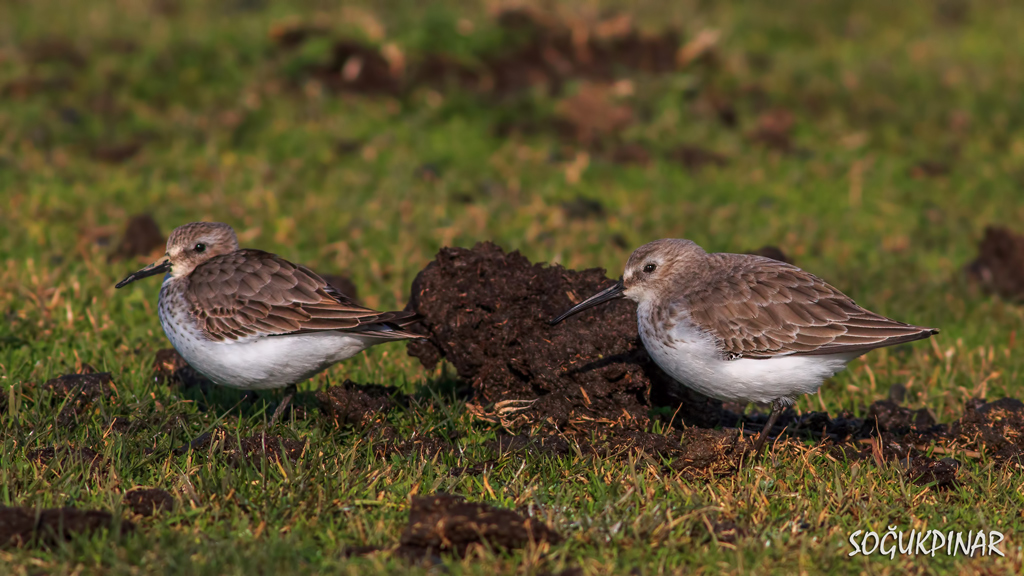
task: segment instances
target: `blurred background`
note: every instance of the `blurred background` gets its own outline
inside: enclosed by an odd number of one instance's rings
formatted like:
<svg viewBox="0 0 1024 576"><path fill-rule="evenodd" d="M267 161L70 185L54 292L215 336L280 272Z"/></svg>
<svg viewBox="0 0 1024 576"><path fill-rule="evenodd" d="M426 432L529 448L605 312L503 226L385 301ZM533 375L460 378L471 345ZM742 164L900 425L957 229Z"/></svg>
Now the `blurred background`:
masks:
<svg viewBox="0 0 1024 576"><path fill-rule="evenodd" d="M1019 295L1024 208L1024 45L1018 30L1024 7L1012 1L830 2L569 1L522 4L471 1L383 2L108 0L74 2L4 1L0 9L0 308L6 311L4 377L50 373L75 354L99 366L127 351L164 346L153 311L156 286L114 295L112 283L160 253L166 233L189 220L220 220L236 227L244 245L270 250L329 274L345 275L365 306L404 307L412 280L441 247L489 240L532 259L576 268L603 267L616 277L633 248L659 237L689 237L711 251L764 251L821 275L871 309L911 322L945 329L934 349L919 346L921 356L956 349L979 357L936 385L956 409L978 386L1010 387L1022 364L1008 355L994 371L990 351L1011 349L1022 322ZM404 372L420 379L418 365L395 347L397 360L366 368L376 376ZM865 405L880 393L872 388L849 393Z"/></svg>

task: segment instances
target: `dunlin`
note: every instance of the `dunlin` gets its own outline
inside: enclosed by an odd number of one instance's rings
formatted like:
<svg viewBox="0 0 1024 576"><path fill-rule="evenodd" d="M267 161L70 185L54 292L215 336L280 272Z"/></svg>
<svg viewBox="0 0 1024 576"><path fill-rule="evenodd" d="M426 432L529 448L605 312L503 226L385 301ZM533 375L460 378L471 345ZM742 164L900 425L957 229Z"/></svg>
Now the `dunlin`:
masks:
<svg viewBox="0 0 1024 576"><path fill-rule="evenodd" d="M158 304L159 318L169 341L190 365L218 385L247 390L256 390L288 387L288 392L270 422L274 422L294 394L294 385L372 346L382 342L423 337L404 329L416 319L414 312L380 312L358 306L309 269L260 250L240 249L234 229L223 223L199 222L177 227L168 238L165 257L117 283L116 289L146 277L165 273Z"/></svg>
<svg viewBox="0 0 1024 576"><path fill-rule="evenodd" d="M939 330L898 322L865 309L821 279L793 265L760 256L707 252L690 240L663 239L641 246L629 257L622 280L578 304L550 322L554 325L573 315L604 302L624 297L637 302L638 333L651 358L673 379L705 395L725 401L771 404L771 413L753 448L758 453L781 412L799 395L816 392L825 380L844 368L849 361L874 349L927 338Z"/></svg>

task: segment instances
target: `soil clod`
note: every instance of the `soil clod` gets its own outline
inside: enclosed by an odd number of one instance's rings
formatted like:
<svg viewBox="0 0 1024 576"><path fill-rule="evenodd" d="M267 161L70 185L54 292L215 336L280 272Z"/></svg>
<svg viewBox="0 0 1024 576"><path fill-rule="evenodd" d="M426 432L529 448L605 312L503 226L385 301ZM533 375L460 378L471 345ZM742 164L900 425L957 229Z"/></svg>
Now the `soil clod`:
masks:
<svg viewBox="0 0 1024 576"><path fill-rule="evenodd" d="M162 250L166 244L166 240L152 216L148 214L139 214L132 217L128 222L120 242L113 252L108 257L108 262L150 255L158 250Z"/></svg>
<svg viewBox="0 0 1024 576"><path fill-rule="evenodd" d="M334 386L316 393L316 398L322 412L328 419L332 419L339 425L367 426L397 405L407 404L407 397L392 386L361 385L347 380L340 386Z"/></svg>
<svg viewBox="0 0 1024 576"><path fill-rule="evenodd" d="M1021 433L1024 428L1024 402L1008 397L991 402L969 402L964 415L950 426L950 435L961 445L978 451L982 451L996 458L1019 461L1024 450L1024 437Z"/></svg>
<svg viewBox="0 0 1024 576"><path fill-rule="evenodd" d="M217 429L200 435L189 444L174 450L175 455L184 454L190 450L199 451L214 450L227 457L231 464L238 465L244 461L258 459L264 457L274 461L279 461L283 456L294 462L304 454L307 443L299 440L261 434L248 437L239 438L229 432L222 429Z"/></svg>
<svg viewBox="0 0 1024 576"><path fill-rule="evenodd" d="M505 550L521 549L533 544L559 544L563 538L546 524L535 518L527 518L512 510L497 508L486 504L469 502L459 496L442 494L437 496L413 497L408 525L402 534L397 554L410 558L421 558L450 553L463 558L477 547Z"/></svg>
<svg viewBox="0 0 1024 576"><path fill-rule="evenodd" d="M1018 234L1004 228L994 227L987 227L980 245L978 258L967 266L968 275L985 289L995 293L1008 300L1024 302L1024 235Z"/></svg>
<svg viewBox="0 0 1024 576"><path fill-rule="evenodd" d="M954 487L958 484L957 479L957 474L960 464L952 458L944 458L940 460L935 460L921 455L913 460L910 468L907 472L907 476L916 484L921 486L932 484L938 489L946 489Z"/></svg>
<svg viewBox="0 0 1024 576"><path fill-rule="evenodd" d="M720 167L728 165L729 159L723 154L692 145L684 145L677 148L670 153L670 158L676 161L684 167L691 171L698 171L706 167Z"/></svg>
<svg viewBox="0 0 1024 576"><path fill-rule="evenodd" d="M79 417L97 398L109 396L114 391L112 378L110 373L79 373L77 374L66 374L50 380L43 384L43 388L51 391L58 402L63 402L63 407L57 416L57 423L62 426L76 425Z"/></svg>
<svg viewBox="0 0 1024 576"><path fill-rule="evenodd" d="M45 509L39 510L22 507L0 507L0 548L27 545L37 543L46 546L53 545L60 541L69 539L76 534L89 534L100 530L120 528L122 532L134 530L134 525L128 521L118 520L108 512L73 508Z"/></svg>
<svg viewBox="0 0 1024 576"><path fill-rule="evenodd" d="M164 490L156 488L136 488L125 493L123 497L124 504L128 507L136 514L146 517L150 516L158 512L168 512L172 510L174 505L174 499L172 495Z"/></svg>
<svg viewBox="0 0 1024 576"><path fill-rule="evenodd" d="M199 387L202 392L208 392L213 384L207 378L191 367L179 353L172 348L158 350L152 367L154 378L157 382L177 385L185 389Z"/></svg>
<svg viewBox="0 0 1024 576"><path fill-rule="evenodd" d="M792 260L778 247L770 245L766 245L756 250L748 253L750 254L757 255L773 259L779 261L792 264Z"/></svg>
<svg viewBox="0 0 1024 576"><path fill-rule="evenodd" d="M97 452L88 448L75 448L68 446L58 446L30 450L26 455L28 459L37 463L45 465L56 461L58 465L64 467L78 463L88 464L90 468L100 467L105 463L105 459Z"/></svg>
<svg viewBox="0 0 1024 576"><path fill-rule="evenodd" d="M344 275L332 274L320 275L327 283L356 303L358 303L358 289L351 279Z"/></svg>

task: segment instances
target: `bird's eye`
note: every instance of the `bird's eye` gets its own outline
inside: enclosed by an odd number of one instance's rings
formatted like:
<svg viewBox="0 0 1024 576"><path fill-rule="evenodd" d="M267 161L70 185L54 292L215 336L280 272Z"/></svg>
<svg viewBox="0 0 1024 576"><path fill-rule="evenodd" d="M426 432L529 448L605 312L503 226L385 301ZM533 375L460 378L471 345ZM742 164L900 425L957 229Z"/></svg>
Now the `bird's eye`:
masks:
<svg viewBox="0 0 1024 576"><path fill-rule="evenodd" d="M206 245L203 243L197 243L194 247L194 251L197 253L203 253L206 249Z"/></svg>
<svg viewBox="0 0 1024 576"><path fill-rule="evenodd" d="M657 267L657 265L653 263L649 263L644 266L643 271L648 274L649 274L655 271Z"/></svg>

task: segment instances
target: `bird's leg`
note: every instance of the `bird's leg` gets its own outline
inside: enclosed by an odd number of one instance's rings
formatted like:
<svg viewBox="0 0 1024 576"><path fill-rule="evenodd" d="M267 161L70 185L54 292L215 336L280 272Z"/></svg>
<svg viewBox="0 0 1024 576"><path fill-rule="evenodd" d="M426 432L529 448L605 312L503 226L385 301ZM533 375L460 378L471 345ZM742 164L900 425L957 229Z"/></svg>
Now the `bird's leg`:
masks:
<svg viewBox="0 0 1024 576"><path fill-rule="evenodd" d="M276 422L278 418L282 415L297 391L297 386L293 384L286 387L284 397L279 405L274 412L270 421L267 427L272 427Z"/></svg>
<svg viewBox="0 0 1024 576"><path fill-rule="evenodd" d="M756 440L753 448L753 452L755 456L759 454L768 436L770 431L774 426L778 418L784 409L783 405L780 401L776 400L771 403L772 409L768 421L762 429Z"/></svg>

